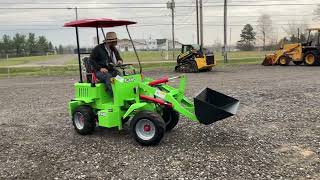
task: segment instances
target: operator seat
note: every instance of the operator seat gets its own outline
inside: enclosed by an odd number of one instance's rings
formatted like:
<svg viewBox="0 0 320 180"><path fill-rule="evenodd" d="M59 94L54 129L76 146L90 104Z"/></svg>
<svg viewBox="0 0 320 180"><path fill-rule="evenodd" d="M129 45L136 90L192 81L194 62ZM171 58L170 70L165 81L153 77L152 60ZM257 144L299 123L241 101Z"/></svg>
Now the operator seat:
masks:
<svg viewBox="0 0 320 180"><path fill-rule="evenodd" d="M85 57L82 59L85 69L87 82L90 83L98 83L98 80L96 76L96 73L92 65L89 57Z"/></svg>

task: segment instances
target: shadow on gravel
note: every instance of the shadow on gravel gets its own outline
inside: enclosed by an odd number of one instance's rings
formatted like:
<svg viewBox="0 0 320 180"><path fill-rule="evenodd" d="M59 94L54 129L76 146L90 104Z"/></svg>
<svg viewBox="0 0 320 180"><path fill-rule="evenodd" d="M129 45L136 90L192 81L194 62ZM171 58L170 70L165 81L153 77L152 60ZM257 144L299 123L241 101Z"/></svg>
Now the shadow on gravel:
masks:
<svg viewBox="0 0 320 180"><path fill-rule="evenodd" d="M117 138L121 137L125 137L126 135L130 135L130 133L129 129L124 128L124 129L119 131L118 128L111 128L97 127L92 135L94 136L105 137L105 136L108 137L117 137Z"/></svg>

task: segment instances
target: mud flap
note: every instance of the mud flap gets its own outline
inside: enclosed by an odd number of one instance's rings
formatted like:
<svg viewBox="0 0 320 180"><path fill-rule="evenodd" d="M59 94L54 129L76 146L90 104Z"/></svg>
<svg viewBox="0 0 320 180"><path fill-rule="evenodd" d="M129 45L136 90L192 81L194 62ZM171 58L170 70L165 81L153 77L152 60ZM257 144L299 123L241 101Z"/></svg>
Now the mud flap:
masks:
<svg viewBox="0 0 320 180"><path fill-rule="evenodd" d="M200 123L207 125L223 119L227 118L236 114L239 104L239 100L236 99L223 94L213 90L209 88L207 88L203 90L194 98L195 112L196 116Z"/></svg>

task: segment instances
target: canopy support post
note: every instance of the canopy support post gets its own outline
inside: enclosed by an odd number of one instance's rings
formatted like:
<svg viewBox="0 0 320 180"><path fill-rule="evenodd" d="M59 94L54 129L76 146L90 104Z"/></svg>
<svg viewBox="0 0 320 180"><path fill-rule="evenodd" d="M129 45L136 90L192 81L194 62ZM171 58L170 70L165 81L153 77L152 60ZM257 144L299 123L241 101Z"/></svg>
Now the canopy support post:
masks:
<svg viewBox="0 0 320 180"><path fill-rule="evenodd" d="M101 30L103 34L104 39L106 39L106 33L105 35L104 30L101 26Z"/></svg>
<svg viewBox="0 0 320 180"><path fill-rule="evenodd" d="M76 35L77 45L78 59L79 67L80 79L80 83L82 83L83 82L82 75L81 60L80 51L79 38L78 27L75 27L76 31Z"/></svg>
<svg viewBox="0 0 320 180"><path fill-rule="evenodd" d="M96 27L97 40L97 44L100 44L99 35L98 27Z"/></svg>
<svg viewBox="0 0 320 180"><path fill-rule="evenodd" d="M126 29L127 31L132 45L137 59L139 64L140 74L142 73L142 69L139 57L137 53L136 49L134 45L134 43L132 39L127 25L126 24Z"/></svg>

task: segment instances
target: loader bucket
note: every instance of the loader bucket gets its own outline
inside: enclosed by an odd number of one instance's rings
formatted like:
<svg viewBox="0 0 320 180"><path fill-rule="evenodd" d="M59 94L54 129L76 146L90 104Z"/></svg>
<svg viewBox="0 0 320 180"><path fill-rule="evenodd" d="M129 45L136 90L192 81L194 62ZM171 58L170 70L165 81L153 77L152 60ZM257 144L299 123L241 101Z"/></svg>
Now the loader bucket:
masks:
<svg viewBox="0 0 320 180"><path fill-rule="evenodd" d="M267 55L264 60L263 59L262 65L267 66L272 66L274 63L274 57L275 59L274 55Z"/></svg>
<svg viewBox="0 0 320 180"><path fill-rule="evenodd" d="M239 100L236 99L223 94L213 90L209 88L207 88L203 90L194 98L195 112L196 116L200 123L207 125L223 119L227 118L236 114L239 104Z"/></svg>

